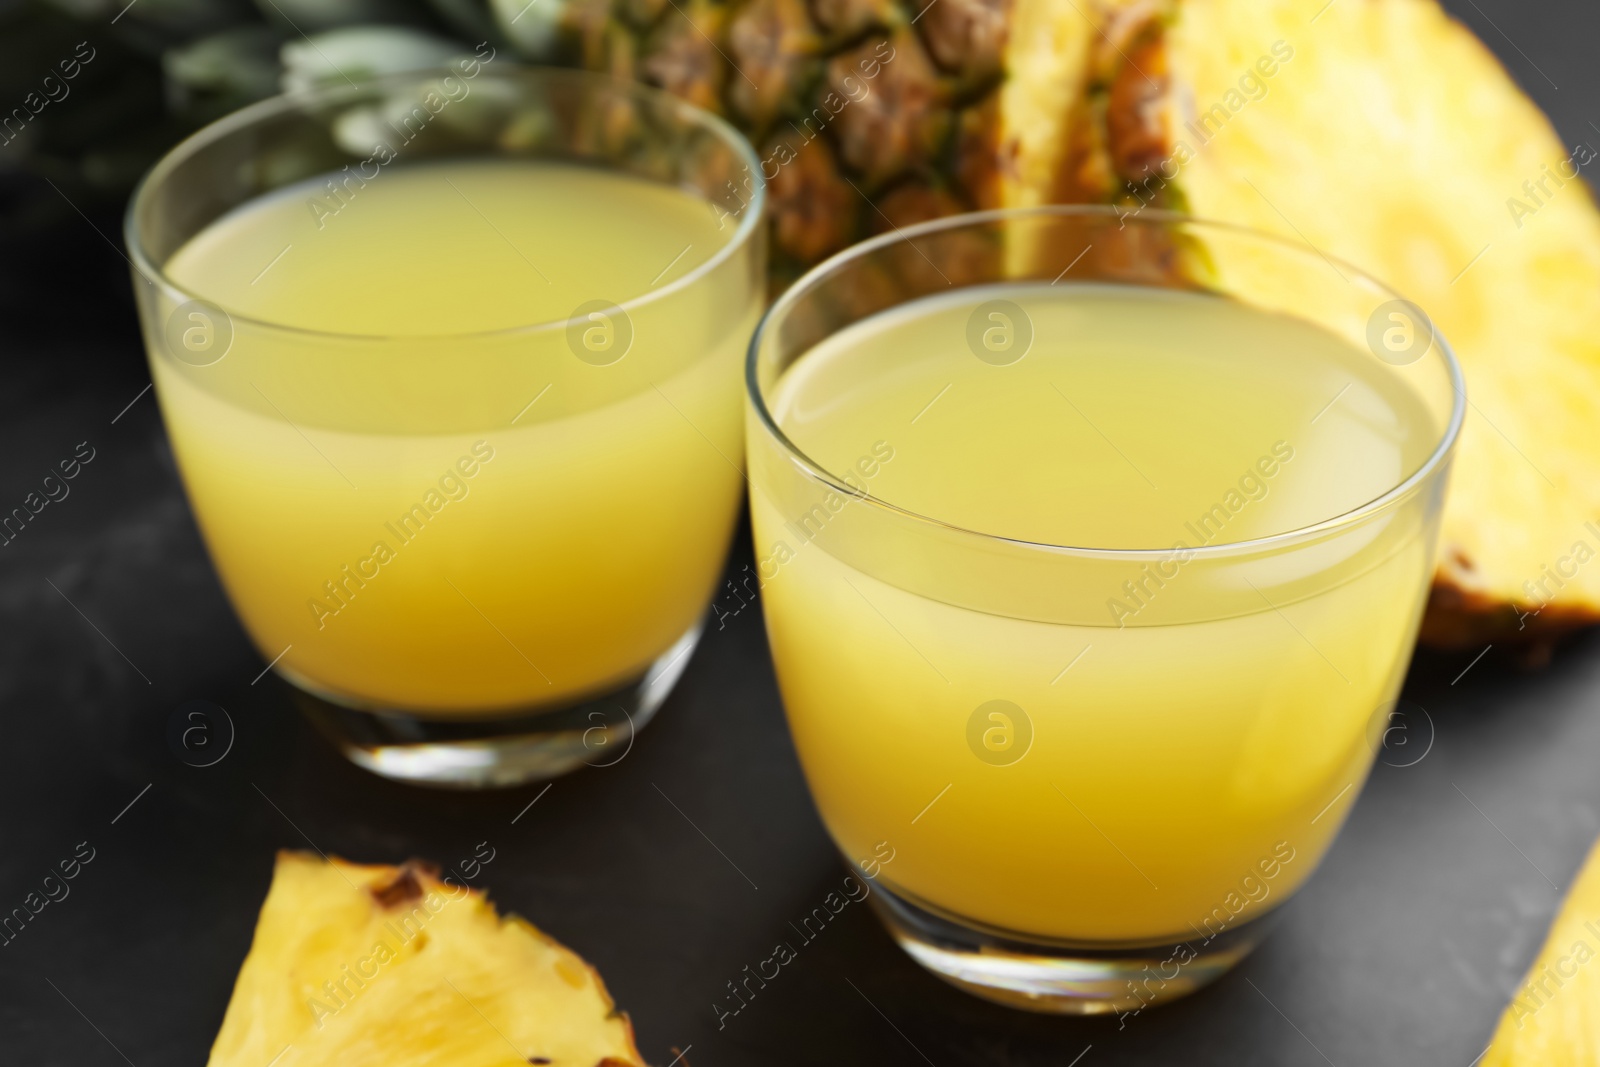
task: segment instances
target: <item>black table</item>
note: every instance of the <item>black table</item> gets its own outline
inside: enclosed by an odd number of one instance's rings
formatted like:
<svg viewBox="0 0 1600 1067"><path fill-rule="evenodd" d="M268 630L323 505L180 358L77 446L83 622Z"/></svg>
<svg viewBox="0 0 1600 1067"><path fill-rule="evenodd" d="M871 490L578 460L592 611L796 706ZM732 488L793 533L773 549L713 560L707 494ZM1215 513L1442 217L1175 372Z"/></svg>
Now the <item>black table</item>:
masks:
<svg viewBox="0 0 1600 1067"><path fill-rule="evenodd" d="M311 848L371 862L425 856L452 864L487 842L495 857L478 878L502 906L525 914L594 962L634 1021L642 1051L660 1065L685 1047L695 1067L832 1063L961 1065L1244 1064L1472 1064L1600 826L1600 634L1576 638L1543 673L1523 673L1502 653L1418 656L1405 696L1426 710L1406 748L1378 768L1326 863L1261 950L1208 991L1127 1021L1040 1018L989 1005L945 986L903 957L864 907L850 907L738 1015L717 1021L726 986L839 882L843 872L808 800L778 705L758 610L746 610L707 635L674 696L622 762L528 789L474 796L388 784L344 762L298 715L242 634L213 576L182 495L151 395L121 258L95 229L117 235L113 212L62 213L3 250L0 501L8 509L85 440L96 457L0 556L0 820L0 916L23 904L61 859L93 852L64 899L50 903L0 950L0 1063L170 1066L203 1062L247 946L277 848ZM1507 0L1463 0L1461 12L1574 141L1600 141L1600 71L1590 55L1595 17L1575 0L1526 9ZM237 729L231 752L209 768L180 762L167 740L174 709L194 698L220 703ZM745 533L730 569L750 561Z"/></svg>

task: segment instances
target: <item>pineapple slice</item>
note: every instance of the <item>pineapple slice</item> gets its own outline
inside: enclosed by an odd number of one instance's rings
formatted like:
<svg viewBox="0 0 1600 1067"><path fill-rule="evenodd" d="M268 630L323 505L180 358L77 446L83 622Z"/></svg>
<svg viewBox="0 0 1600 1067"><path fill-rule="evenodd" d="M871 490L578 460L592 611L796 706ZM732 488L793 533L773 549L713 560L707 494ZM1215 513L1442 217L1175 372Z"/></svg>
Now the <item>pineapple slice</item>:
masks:
<svg viewBox="0 0 1600 1067"><path fill-rule="evenodd" d="M1581 1067L1600 1063L1600 963L1594 960L1600 953L1600 843L1590 854L1553 925L1539 955L1502 1016L1490 1046L1480 1061L1482 1067Z"/></svg>
<svg viewBox="0 0 1600 1067"><path fill-rule="evenodd" d="M1373 0L1322 5L1275 0L1171 0L1148 8L1141 28L1110 53L1122 61L1107 81L1096 139L1124 204L1167 207L1282 234L1363 268L1418 303L1456 350L1467 380L1470 406L1458 449L1441 539L1441 557L1422 639L1442 647L1547 640L1600 617L1600 507L1600 464L1593 427L1600 423L1600 215L1578 170L1596 158L1586 146L1566 147L1485 47L1430 0ZM1056 191L1060 199L1095 199L1092 192L1061 178ZM1105 28L1142 5L1096 9Z"/></svg>
<svg viewBox="0 0 1600 1067"><path fill-rule="evenodd" d="M635 1067L642 1064L627 1017L616 1010L599 977L582 959L518 917L500 918L483 894L438 880L436 869L413 861L397 867L362 865L281 851L254 937L209 1060L210 1067L311 1067L375 1063L393 1067L502 1067L543 1063L558 1067Z"/></svg>

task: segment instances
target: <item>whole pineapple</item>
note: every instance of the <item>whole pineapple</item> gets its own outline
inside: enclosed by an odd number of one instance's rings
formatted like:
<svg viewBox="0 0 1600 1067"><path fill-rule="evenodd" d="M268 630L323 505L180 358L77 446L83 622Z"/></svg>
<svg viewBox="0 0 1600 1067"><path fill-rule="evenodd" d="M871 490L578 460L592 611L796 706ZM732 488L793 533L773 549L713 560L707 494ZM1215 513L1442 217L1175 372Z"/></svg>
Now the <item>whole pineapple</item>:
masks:
<svg viewBox="0 0 1600 1067"><path fill-rule="evenodd" d="M769 187L777 270L783 276L874 233L962 210L995 206L1002 201L1003 130L998 104L1012 12L1012 0L905 0L539 0L531 7L496 6L502 27L523 55L537 60L567 62L655 85L732 120L754 143Z"/></svg>
<svg viewBox="0 0 1600 1067"><path fill-rule="evenodd" d="M588 67L645 79L731 117L757 144L770 184L778 278L871 233L971 208L1082 201L1187 211L1303 239L1382 278L1422 305L1457 348L1473 397L1441 540L1441 561L1423 635L1437 645L1528 644L1541 656L1552 638L1600 619L1600 533L1600 469L1586 444L1600 408L1600 214L1577 173L1596 153L1564 145L1481 44L1430 0L1376 0L1340 6L1264 0L652 0L586 0L571 0L551 40Z"/></svg>

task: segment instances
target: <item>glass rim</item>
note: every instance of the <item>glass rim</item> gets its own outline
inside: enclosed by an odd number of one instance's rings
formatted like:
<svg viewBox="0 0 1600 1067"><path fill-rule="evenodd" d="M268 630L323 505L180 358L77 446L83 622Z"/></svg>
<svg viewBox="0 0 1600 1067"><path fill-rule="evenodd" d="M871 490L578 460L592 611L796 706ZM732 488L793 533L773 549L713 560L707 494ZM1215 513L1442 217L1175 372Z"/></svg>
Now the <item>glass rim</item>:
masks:
<svg viewBox="0 0 1600 1067"><path fill-rule="evenodd" d="M150 197L171 177L174 170L200 150L229 135L269 119L318 103L336 103L341 96L357 99L386 87L424 83L445 77L465 77L451 67L435 66L356 79L355 83L336 83L284 92L253 102L208 123L170 147L141 177L129 199L123 221L123 237L134 272L179 303L198 300L221 308L232 322L293 336L326 338L346 342L436 341L492 339L559 331L584 320L565 317L501 328L440 333L361 333L308 328L242 314L174 281L149 253L139 231L138 216ZM503 80L563 80L621 92L653 103L687 123L708 131L731 149L751 176L750 201L745 205L733 234L710 258L673 282L620 302L617 306L626 313L683 291L724 265L748 244L765 217L767 189L757 153L749 140L725 119L672 94L636 81L619 81L607 75L579 69L511 62L479 73Z"/></svg>
<svg viewBox="0 0 1600 1067"><path fill-rule="evenodd" d="M1316 256L1340 272L1348 272L1350 284L1361 284L1393 299L1405 299L1390 286L1347 261L1324 254L1313 245L1249 227L1167 210L1147 210L1132 214L1115 205L1081 204L1051 204L961 213L895 229L850 246L810 268L775 300L762 315L746 352L745 381L747 397L761 425L805 475L840 494L897 516L947 532L1018 548L1083 558L1148 560L1169 557L1174 547L1116 548L1063 545L1004 536L953 523L896 504L851 485L806 454L787 436L771 414L759 381L758 366L762 347L770 328L829 273L874 252L924 236L965 227L1031 218L1064 217L1097 218L1141 225L1181 226L1234 234L1302 257ZM1441 354L1452 390L1451 413L1434 449L1416 469L1371 501L1317 522L1260 537L1184 548L1191 558L1216 558L1257 553L1291 543L1314 539L1357 524L1410 498L1451 455L1464 421L1467 399L1459 362L1444 335L1435 326L1431 341Z"/></svg>

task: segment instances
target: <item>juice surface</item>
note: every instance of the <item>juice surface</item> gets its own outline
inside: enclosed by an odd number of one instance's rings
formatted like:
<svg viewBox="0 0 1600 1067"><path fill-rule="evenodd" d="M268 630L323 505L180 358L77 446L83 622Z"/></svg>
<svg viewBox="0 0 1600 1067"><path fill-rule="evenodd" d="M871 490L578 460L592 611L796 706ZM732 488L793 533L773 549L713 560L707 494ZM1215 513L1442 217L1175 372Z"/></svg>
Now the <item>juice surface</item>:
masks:
<svg viewBox="0 0 1600 1067"><path fill-rule="evenodd" d="M678 188L628 175L575 165L501 160L426 164L383 171L362 185L343 174L310 180L272 192L224 216L192 237L165 265L168 277L237 314L303 329L382 336L467 334L529 326L567 317L578 305L597 296L620 302L670 284L712 256L728 237L707 202Z"/></svg>
<svg viewBox="0 0 1600 1067"><path fill-rule="evenodd" d="M1423 463L1437 438L1423 405L1369 355L1301 322L1253 312L1237 303L1189 293L1110 286L1040 287L1014 286L922 302L866 321L827 340L788 369L771 405L775 418L798 448L828 470L846 470L877 439L889 440L898 454L872 480L871 495L907 509L983 533L1048 544L1111 549L1163 548L1194 534L1185 530L1231 489L1247 498L1212 541L1241 541L1296 529L1353 509L1384 493ZM1009 365L985 364L966 347L972 311L1002 299L1025 311L1035 335L1029 353ZM1235 483L1265 454L1288 476L1254 474L1266 488L1241 490Z"/></svg>
<svg viewBox="0 0 1600 1067"><path fill-rule="evenodd" d="M895 852L880 876L890 888L936 912L1020 936L1104 945L1209 937L1277 904L1313 870L1362 784L1410 653L1431 562L1431 532L1420 501L1298 554L1261 550L1247 566L1157 553L1153 565L1060 558L1069 593L1059 607L1010 611L1003 547L950 554L944 534L887 543L890 520L876 503L835 496L831 508L809 511L756 461L752 502L763 603L791 728L821 814L849 858ZM801 356L774 385L769 409L801 452L878 500L955 527L1018 541L1099 549L1191 549L1268 537L1335 517L1379 497L1424 463L1440 432L1419 398L1372 356L1308 324L1205 295L1122 287L1020 285L955 291L864 320ZM1025 356L1004 366L978 358L967 341L974 312L996 299L1024 308L1034 336Z"/></svg>
<svg viewBox="0 0 1600 1067"><path fill-rule="evenodd" d="M716 267L684 289L654 296L717 255L733 233L697 195L641 178L551 162L466 161L390 167L360 186L315 179L249 202L200 231L164 265L172 280L229 311L233 341L225 357L206 366L153 357L158 392L194 508L220 575L258 648L288 674L339 700L443 715L508 712L567 701L628 682L697 622L720 567L741 488L738 361L760 303L748 271ZM624 343L598 356L575 347L591 326ZM627 305L625 319L587 320L584 304Z"/></svg>

